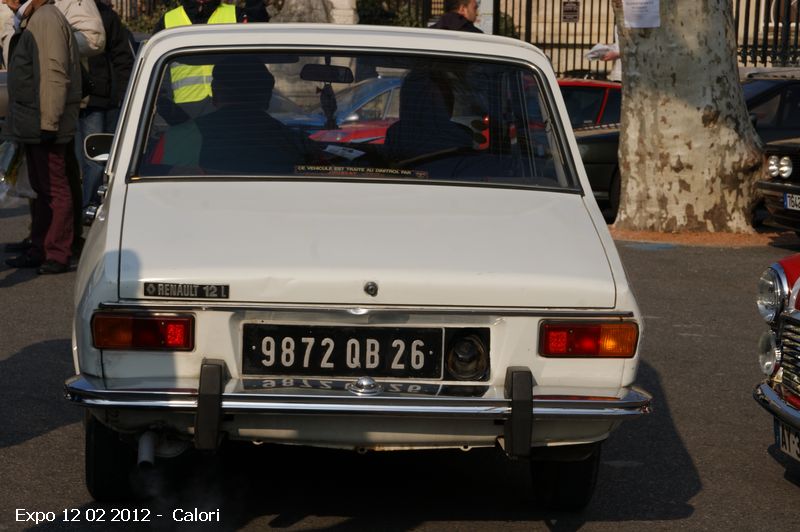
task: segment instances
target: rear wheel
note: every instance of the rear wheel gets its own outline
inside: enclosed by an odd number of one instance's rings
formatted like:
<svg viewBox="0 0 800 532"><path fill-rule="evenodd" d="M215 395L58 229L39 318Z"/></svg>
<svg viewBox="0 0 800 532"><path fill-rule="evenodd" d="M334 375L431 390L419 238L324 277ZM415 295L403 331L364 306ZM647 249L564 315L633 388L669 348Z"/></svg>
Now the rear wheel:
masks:
<svg viewBox="0 0 800 532"><path fill-rule="evenodd" d="M547 455L539 456L534 455L530 463L530 469L535 501L540 506L546 509L568 511L580 511L589 503L596 487L600 460L600 443L572 448L571 451L585 451L576 453L572 452L570 456L555 456L549 459ZM578 460L572 460L577 456Z"/></svg>
<svg viewBox="0 0 800 532"><path fill-rule="evenodd" d="M100 422L91 413L87 412L85 422L85 480L88 491L96 501L117 501L131 498L133 494L131 484L131 480L136 460L136 456L133 448L122 441L117 433Z"/></svg>

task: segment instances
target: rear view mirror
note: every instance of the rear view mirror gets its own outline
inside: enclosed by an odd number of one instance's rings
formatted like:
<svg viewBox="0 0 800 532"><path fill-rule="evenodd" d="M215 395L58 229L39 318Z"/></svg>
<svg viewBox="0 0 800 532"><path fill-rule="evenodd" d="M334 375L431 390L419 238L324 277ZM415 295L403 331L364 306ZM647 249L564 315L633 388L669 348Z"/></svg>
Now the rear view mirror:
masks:
<svg viewBox="0 0 800 532"><path fill-rule="evenodd" d="M113 140L113 134L105 133L95 133L87 136L84 141L84 148L85 156L90 160L97 162L106 162L109 156L111 147Z"/></svg>
<svg viewBox="0 0 800 532"><path fill-rule="evenodd" d="M354 77L352 70L348 67L333 65L311 64L307 64L303 66L300 75L301 79L308 81L322 82L327 83L353 83Z"/></svg>

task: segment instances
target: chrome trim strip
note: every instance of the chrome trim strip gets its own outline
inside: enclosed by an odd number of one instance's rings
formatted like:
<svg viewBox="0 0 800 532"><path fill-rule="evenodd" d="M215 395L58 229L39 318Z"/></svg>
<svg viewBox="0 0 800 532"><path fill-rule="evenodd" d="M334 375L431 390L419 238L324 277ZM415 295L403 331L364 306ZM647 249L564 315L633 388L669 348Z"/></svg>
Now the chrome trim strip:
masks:
<svg viewBox="0 0 800 532"><path fill-rule="evenodd" d="M767 381L756 386L753 392L753 396L757 403L775 417L797 430L800 430L800 412L786 403L772 388Z"/></svg>
<svg viewBox="0 0 800 532"><path fill-rule="evenodd" d="M781 313L788 308L795 308L789 306L791 295L791 287L788 286L788 280L785 272L780 263L776 262L770 266L777 274L780 280L782 293L781 302L781 306L774 319L773 323L777 321Z"/></svg>
<svg viewBox="0 0 800 532"><path fill-rule="evenodd" d="M535 316L567 318L577 318L586 317L595 319L600 317L617 318L634 318L633 311L617 311L606 309L559 310L507 307L475 307L403 306L368 306L321 304L317 306L283 303L272 303L267 305L259 303L230 303L208 302L199 300L183 302L151 300L127 300L125 301L100 303L99 308L103 310L124 310L135 311L139 310L172 311L204 310L213 311L239 311L340 313L350 316L386 314L425 314L470 315Z"/></svg>
<svg viewBox="0 0 800 532"><path fill-rule="evenodd" d="M757 181L757 189L764 192L768 191L782 193L786 192L793 193L800 193L800 185L792 183L765 181Z"/></svg>
<svg viewBox="0 0 800 532"><path fill-rule="evenodd" d="M511 413L511 401L503 399L436 397L429 398L409 397L356 396L339 394L313 395L264 394L227 392L222 394L222 409L225 414L240 413L285 414L387 415L417 417L457 417L479 419L507 419ZM101 390L79 375L65 381L65 395L67 399L82 406L93 408L147 409L170 410L177 412L193 412L197 406L197 394L192 392L177 392L166 390ZM611 401L573 398L533 399L533 414L535 420L632 418L650 412L651 395L637 388L629 388L623 398Z"/></svg>

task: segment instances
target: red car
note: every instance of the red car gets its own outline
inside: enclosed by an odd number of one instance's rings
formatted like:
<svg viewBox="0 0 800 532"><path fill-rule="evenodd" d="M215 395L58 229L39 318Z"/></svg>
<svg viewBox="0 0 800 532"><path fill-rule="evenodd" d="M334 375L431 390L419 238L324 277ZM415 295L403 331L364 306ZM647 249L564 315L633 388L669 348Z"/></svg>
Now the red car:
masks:
<svg viewBox="0 0 800 532"><path fill-rule="evenodd" d="M569 78L558 81L564 98L573 128L618 123L620 119L621 97L620 84L615 82ZM363 120L346 123L336 130L320 130L311 135L312 140L327 142L382 144L386 129L397 120L396 109L394 106L395 113L385 112L383 118L378 120ZM398 78L396 88L399 93L400 80ZM391 105L386 104L386 109L392 109ZM384 93L376 93L376 97L380 97ZM399 98L399 94L394 94L393 98Z"/></svg>
<svg viewBox="0 0 800 532"><path fill-rule="evenodd" d="M558 81L573 128L601 125L616 124L620 123L621 99L621 84L616 82L584 79L577 79L567 78Z"/></svg>
<svg viewBox="0 0 800 532"><path fill-rule="evenodd" d="M773 418L774 439L775 447L793 460L800 461L800 345L797 338L800 333L800 312L797 299L800 292L800 254L794 254L773 264L762 273L759 280L756 304L761 316L769 326L769 330L764 332L759 341L759 366L764 374L764 380L755 387L753 394L755 399Z"/></svg>

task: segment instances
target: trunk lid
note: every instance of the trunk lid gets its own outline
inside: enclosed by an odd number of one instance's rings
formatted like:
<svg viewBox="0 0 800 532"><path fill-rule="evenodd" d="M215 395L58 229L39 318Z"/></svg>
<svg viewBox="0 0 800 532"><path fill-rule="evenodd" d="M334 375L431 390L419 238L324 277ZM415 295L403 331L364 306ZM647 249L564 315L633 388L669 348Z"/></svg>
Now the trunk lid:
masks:
<svg viewBox="0 0 800 532"><path fill-rule="evenodd" d="M193 299L192 285L227 285L229 301L261 303L569 308L614 308L615 282L600 238L580 195L530 190L412 184L275 181L139 181L128 185L121 243L120 292L121 299ZM364 290L367 282L377 283L377 295L371 296ZM149 282L170 285L160 296Z"/></svg>

